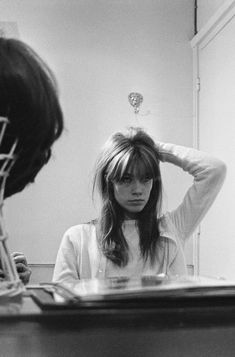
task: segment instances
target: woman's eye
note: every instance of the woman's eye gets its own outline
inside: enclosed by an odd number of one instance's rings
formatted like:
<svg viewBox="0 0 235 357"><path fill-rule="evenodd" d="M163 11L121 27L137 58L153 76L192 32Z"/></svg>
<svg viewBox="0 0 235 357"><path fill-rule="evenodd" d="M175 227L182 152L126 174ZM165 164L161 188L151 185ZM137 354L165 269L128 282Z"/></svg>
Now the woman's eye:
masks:
<svg viewBox="0 0 235 357"><path fill-rule="evenodd" d="M129 177L123 177L121 181L123 183L127 184L131 183L132 179Z"/></svg>
<svg viewBox="0 0 235 357"><path fill-rule="evenodd" d="M145 177L144 179L143 177L143 181L144 183L148 183L151 179L151 177Z"/></svg>

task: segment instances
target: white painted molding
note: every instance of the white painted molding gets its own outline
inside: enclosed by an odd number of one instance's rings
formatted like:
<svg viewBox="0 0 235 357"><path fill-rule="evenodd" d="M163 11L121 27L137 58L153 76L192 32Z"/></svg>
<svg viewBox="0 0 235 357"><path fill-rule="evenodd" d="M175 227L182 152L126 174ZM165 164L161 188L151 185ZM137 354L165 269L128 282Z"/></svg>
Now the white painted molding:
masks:
<svg viewBox="0 0 235 357"><path fill-rule="evenodd" d="M210 19L206 24L198 33L191 41L191 47L194 48L194 47L199 45L207 36L208 38L210 34L215 35L218 31L222 29L225 24L234 16L235 16L235 0L227 0L216 12Z"/></svg>
<svg viewBox="0 0 235 357"><path fill-rule="evenodd" d="M55 264L53 263L28 263L29 268L30 267L37 268L54 268Z"/></svg>

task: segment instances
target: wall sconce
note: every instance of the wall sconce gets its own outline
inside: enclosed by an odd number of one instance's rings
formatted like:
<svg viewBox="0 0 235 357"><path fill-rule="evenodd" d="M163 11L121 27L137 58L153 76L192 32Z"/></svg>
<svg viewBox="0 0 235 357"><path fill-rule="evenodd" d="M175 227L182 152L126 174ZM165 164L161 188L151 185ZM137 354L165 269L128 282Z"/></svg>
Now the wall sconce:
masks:
<svg viewBox="0 0 235 357"><path fill-rule="evenodd" d="M140 109L140 105L141 105L143 101L143 97L142 94L135 92L131 92L128 96L129 103L134 107L134 113L137 114L138 114Z"/></svg>

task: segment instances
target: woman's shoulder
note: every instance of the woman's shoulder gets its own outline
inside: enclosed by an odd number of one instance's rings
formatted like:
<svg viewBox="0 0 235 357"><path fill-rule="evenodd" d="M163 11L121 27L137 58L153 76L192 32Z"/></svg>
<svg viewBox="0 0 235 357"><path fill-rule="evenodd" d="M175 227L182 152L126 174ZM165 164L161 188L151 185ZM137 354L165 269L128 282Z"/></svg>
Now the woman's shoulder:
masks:
<svg viewBox="0 0 235 357"><path fill-rule="evenodd" d="M65 231L64 236L68 237L71 239L76 239L83 236L90 236L95 230L95 220L92 220L92 221L75 225L74 225L70 227Z"/></svg>

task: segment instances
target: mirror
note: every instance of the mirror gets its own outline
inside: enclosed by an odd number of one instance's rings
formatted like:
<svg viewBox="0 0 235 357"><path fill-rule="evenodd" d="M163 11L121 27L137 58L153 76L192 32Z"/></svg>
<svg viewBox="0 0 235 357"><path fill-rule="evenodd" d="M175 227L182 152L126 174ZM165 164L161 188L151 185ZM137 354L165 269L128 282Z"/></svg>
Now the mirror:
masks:
<svg viewBox="0 0 235 357"><path fill-rule="evenodd" d="M154 2L149 0L121 1L72 0L68 2L43 0L35 0L31 3L25 0L13 1L10 9L5 0L0 3L1 19L12 19L17 25L19 37L33 47L49 64L56 76L67 129L62 138L54 147L54 157L38 176L35 183L19 194L9 199L5 204L5 212L10 240L10 249L23 251L35 269L52 269L61 238L67 228L80 222L85 222L97 216L97 207L93 205L91 197L91 184L94 165L99 149L110 134L125 127L138 124L146 129L156 140L171 142L187 146L193 146L193 134L194 112L192 96L193 90L192 80L193 72L192 49L189 44L194 35L193 1L160 1ZM191 178L170 165L165 165L162 171L165 191L164 208L170 210L177 206L191 183ZM138 122L126 98L131 91L143 94L144 100L140 108ZM186 247L187 262L191 273L195 268L195 255L192 239Z"/></svg>

